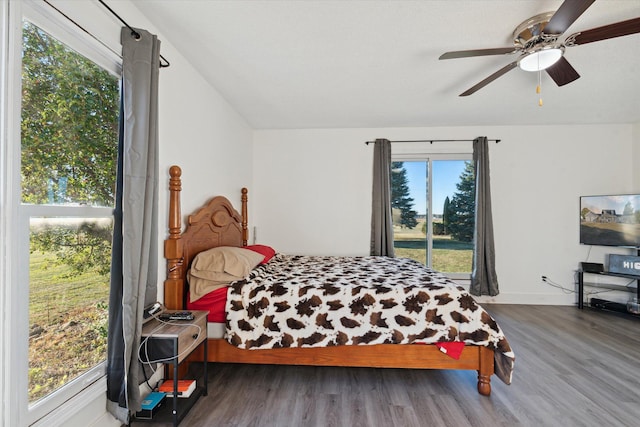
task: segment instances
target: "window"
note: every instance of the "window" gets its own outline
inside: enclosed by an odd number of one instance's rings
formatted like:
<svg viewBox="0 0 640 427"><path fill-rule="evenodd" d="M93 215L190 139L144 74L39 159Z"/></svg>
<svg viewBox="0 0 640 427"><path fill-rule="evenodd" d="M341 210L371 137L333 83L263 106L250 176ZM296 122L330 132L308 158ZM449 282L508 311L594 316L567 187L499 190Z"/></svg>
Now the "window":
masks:
<svg viewBox="0 0 640 427"><path fill-rule="evenodd" d="M17 234L22 251L18 257L19 276L28 293L19 303L28 308L28 355L26 371L28 418L33 422L103 375L106 346L112 236L117 157L119 107L120 97L118 76L96 64L29 20L24 20L22 28L22 81L20 155L20 172L18 214L20 222Z"/></svg>
<svg viewBox="0 0 640 427"><path fill-rule="evenodd" d="M475 203L475 179L470 155L453 155L418 159L414 156L408 160L401 161L395 155L392 167L392 203L394 234L394 248L397 256L411 258L444 273L453 278L468 278L472 268Z"/></svg>

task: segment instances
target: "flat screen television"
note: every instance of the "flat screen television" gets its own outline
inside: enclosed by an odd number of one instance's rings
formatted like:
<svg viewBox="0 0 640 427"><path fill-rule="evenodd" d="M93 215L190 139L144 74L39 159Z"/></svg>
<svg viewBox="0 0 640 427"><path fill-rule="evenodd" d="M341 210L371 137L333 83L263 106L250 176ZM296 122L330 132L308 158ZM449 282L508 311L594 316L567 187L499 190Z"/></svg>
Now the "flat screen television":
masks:
<svg viewBox="0 0 640 427"><path fill-rule="evenodd" d="M580 243L590 245L627 247L640 248L640 194L620 195L586 196L580 197Z"/></svg>

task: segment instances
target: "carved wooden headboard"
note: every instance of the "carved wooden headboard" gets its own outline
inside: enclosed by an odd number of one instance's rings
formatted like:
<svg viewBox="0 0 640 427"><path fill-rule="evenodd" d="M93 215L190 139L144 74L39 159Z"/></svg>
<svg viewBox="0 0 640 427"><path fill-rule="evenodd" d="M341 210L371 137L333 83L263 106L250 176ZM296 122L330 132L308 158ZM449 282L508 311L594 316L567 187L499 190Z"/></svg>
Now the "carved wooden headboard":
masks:
<svg viewBox="0 0 640 427"><path fill-rule="evenodd" d="M168 229L169 235L164 244L164 255L167 261L167 277L164 283L164 305L169 309L181 309L185 308L188 285L186 277L190 264L196 254L208 249L220 246L246 246L248 241L247 212L247 189L242 187L241 208L242 214L238 213L227 198L221 196L215 197L188 217L188 222L185 230L181 234L181 208L180 203L181 181L181 168L175 165L170 167Z"/></svg>

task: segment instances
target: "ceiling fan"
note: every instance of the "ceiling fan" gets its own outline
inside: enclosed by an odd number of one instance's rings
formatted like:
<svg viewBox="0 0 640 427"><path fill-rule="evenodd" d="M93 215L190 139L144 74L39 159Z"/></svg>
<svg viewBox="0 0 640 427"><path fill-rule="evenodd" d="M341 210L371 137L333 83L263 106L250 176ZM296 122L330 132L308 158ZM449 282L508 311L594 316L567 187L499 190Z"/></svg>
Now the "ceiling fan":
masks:
<svg viewBox="0 0 640 427"><path fill-rule="evenodd" d="M513 34L514 38L514 46L510 47L446 52L438 58L442 60L447 59L506 54L519 54L518 59L500 69L464 92L459 95L467 97L518 66L525 71L538 71L545 70L558 86L562 86L572 82L581 77L564 57L565 48L632 34L640 33L640 17L574 33L560 41L560 37L577 19L584 12L593 4L596 0L565 0L557 11L542 13L528 19L517 26Z"/></svg>

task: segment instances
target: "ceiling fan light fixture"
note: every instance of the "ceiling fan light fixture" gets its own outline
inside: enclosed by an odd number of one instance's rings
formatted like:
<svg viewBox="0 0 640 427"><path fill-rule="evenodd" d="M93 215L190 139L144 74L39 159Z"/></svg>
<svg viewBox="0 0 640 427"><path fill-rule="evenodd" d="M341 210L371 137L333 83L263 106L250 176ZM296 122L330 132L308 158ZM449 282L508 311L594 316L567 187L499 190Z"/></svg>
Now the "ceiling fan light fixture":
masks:
<svg viewBox="0 0 640 427"><path fill-rule="evenodd" d="M519 67L523 70L533 72L543 70L552 66L562 57L564 51L560 48L545 48L547 49L542 49L531 52L521 58L518 62Z"/></svg>

